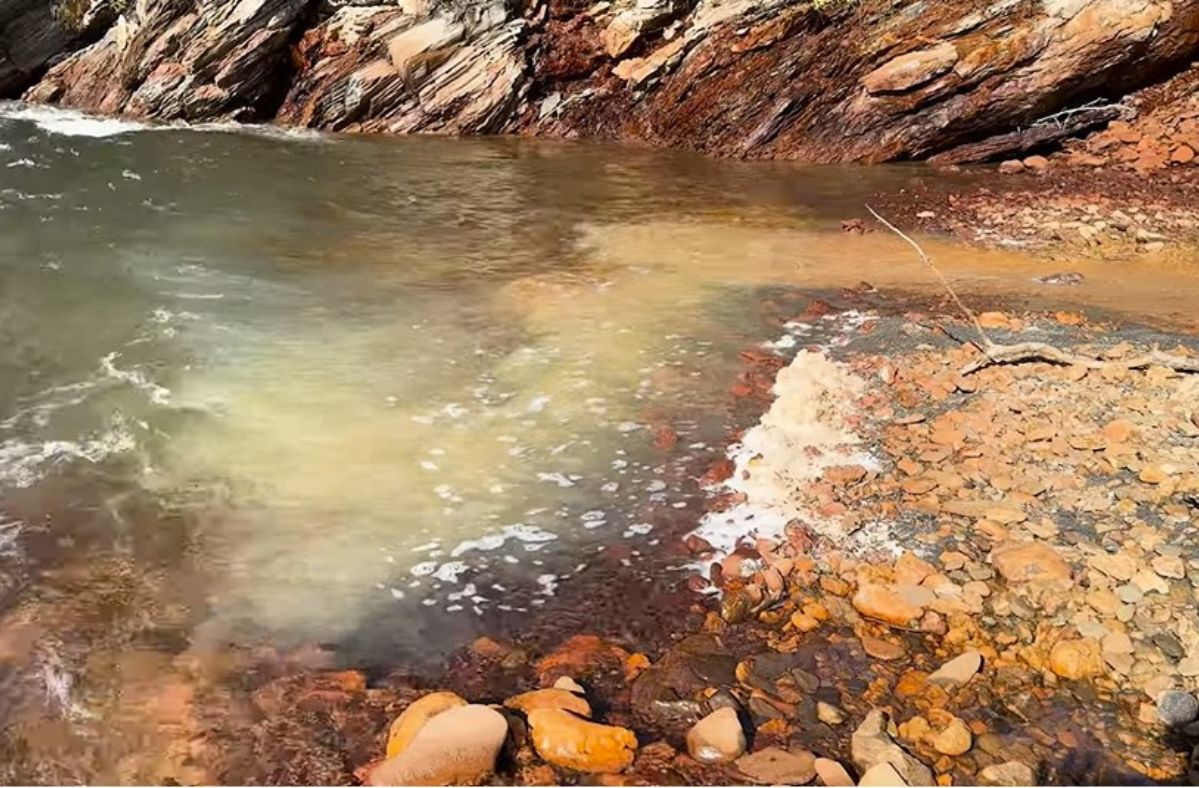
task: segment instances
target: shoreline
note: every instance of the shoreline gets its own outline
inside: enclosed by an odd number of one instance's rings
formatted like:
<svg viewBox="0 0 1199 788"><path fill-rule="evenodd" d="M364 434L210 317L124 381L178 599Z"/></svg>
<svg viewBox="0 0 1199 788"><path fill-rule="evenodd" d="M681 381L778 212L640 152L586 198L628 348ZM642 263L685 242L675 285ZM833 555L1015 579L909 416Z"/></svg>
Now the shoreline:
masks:
<svg viewBox="0 0 1199 788"><path fill-rule="evenodd" d="M200 781L344 782L373 779L390 723L431 692L450 692L473 704L495 704L572 679L602 727L632 730L638 747L616 746L620 768L605 766L593 775L575 759L548 763L526 729L526 711L504 710L509 729L492 779L505 784L602 784L808 782L816 778L816 758L829 758L859 777L871 768L866 739L896 755L887 762L910 784L920 784L925 768L957 783L1032 774L1032 782L1175 781L1186 773L1186 753L1173 748L1153 704L1168 682L1138 665L1183 665L1163 659L1152 616L1123 618L1113 579L1125 575L1085 550L1086 540L1121 538L1121 530L1079 530L1077 517L1093 518L1104 509L1060 505L1096 487L1056 487L1055 478L1091 479L1089 474L1047 473L1037 462L1093 464L1169 445L1149 435L1176 423L1132 410L1127 431L1104 420L1147 397L1154 407L1176 408L1168 392L1186 380L1153 370L1113 376L1034 364L990 368L964 379L955 371L971 354L938 328L959 334L965 327L933 310L919 315L875 314L853 325L851 345L833 351L836 363L863 383L843 414L878 465L839 461L781 491L802 494L802 510L825 519L825 527L791 524L781 540L748 540L724 558L687 535L700 513L683 512L671 541L664 537L653 592L628 595L619 561L570 583L519 632L482 637L448 657L442 670L328 671L317 652L267 660L247 654L224 665L190 697L188 717L206 721L193 735L190 761ZM999 338L1028 331L1068 344L1097 342L1117 359L1125 335L1140 345L1155 338L1142 331L1111 331L1071 313L1012 316L994 312L984 319ZM697 720L722 707L738 708L750 751L772 753L768 772L757 759L705 764L688 754L687 733ZM1116 557L1133 550L1131 577L1147 610L1178 609L1177 589L1198 578L1137 551L1158 525L1141 513L1118 510L1143 522ZM1138 506L1167 507L1199 491L1199 428L1181 444L1194 467L1176 468L1151 457L1176 483L1117 476ZM729 394L767 413L777 371L789 367L754 349ZM982 667L950 684L928 678L953 658L978 653ZM1081 405L1093 420L1087 430L1060 431L1054 408L1079 416ZM739 502L738 491L714 489L708 517ZM737 466L721 462L694 475L713 486ZM1004 557L1004 545L1049 545L1044 552ZM230 682L252 689L248 705L219 690ZM819 320L838 311L814 302L800 318ZM714 566L706 576L677 569L696 560ZM217 664L185 666L195 682ZM1199 653L1199 630L1176 646ZM1188 669L1168 684L1196 689ZM998 444L1002 467L985 466ZM1022 407L994 415L1017 395ZM542 698L546 703L576 703L559 694ZM873 550L846 551L854 538Z"/></svg>
<svg viewBox="0 0 1199 788"><path fill-rule="evenodd" d="M1126 570L1083 550L1077 523L1059 528L1057 495L1072 499L1080 487L1054 485L1073 476L1021 476L1017 459L995 471L979 464L991 456L975 431L1015 430L1023 461L1035 464L1042 453L1090 465L1093 452L1153 451L1129 438L1141 429L1161 429L1158 423L1112 419L1083 434L1059 432L1050 418L1045 436L1019 425L1045 416L1029 406L998 422L989 409L1018 389L1041 406L1077 412L1080 397L1100 420L1128 395L1124 383L1162 396L1179 378L1158 372L1099 375L1102 395L1076 388L1086 373L1036 364L986 369L967 381L953 372L970 354L946 343L895 358L859 357L848 365L875 378L857 402L874 424L862 427L870 444L891 458L880 471L853 464L831 466L806 492L822 514L841 518L847 535L866 525L853 515L865 503L885 518L887 536L900 541L859 558L816 528L801 525L781 541L751 540L716 564L711 579L725 591L719 611L699 596L690 611L704 620L657 660L590 635L576 636L540 660L534 682L544 686L566 674L581 682L606 711L604 722L655 736L617 785L659 781L662 767L688 782L807 782L815 777L813 757L833 758L860 776L885 761L909 784L930 784L932 769L949 780L1001 784L1015 773L1026 783L1185 780L1187 751L1174 750L1199 731L1167 733L1168 695L1196 689L1183 653L1194 653L1196 633L1180 629L1189 645L1158 638L1161 627L1119 607L1144 603L1152 609L1189 604L1172 591L1191 582L1172 551L1146 555L1130 541L1112 559L1128 564L1129 590L1110 591ZM770 751L792 771L759 773L757 761L738 755L715 772L686 754L684 734L731 691L746 718L754 752ZM1190 428L1188 468L1169 467L1169 490L1156 464L1142 465L1130 485L1155 494L1137 501L1169 507L1172 497L1199 491L1198 422ZM1001 318L993 312L992 328L1002 334L1044 325L1064 341L1086 342L1092 329L1072 318ZM939 467L963 451L970 474L983 473L983 498L961 495L977 483ZM570 770L543 773L515 771L512 780L536 785L535 774L561 783ZM464 661L476 667L504 655L476 645ZM867 737L897 755L871 763ZM736 668L722 681L704 673L716 660ZM1117 360L1130 350L1106 338L1102 352ZM980 663L951 681L936 676L964 670L960 657ZM931 517L949 518L937 531L920 525ZM692 540L691 550L708 555L708 546ZM1137 540L1158 528L1142 522ZM1000 626L992 617L1018 622Z"/></svg>

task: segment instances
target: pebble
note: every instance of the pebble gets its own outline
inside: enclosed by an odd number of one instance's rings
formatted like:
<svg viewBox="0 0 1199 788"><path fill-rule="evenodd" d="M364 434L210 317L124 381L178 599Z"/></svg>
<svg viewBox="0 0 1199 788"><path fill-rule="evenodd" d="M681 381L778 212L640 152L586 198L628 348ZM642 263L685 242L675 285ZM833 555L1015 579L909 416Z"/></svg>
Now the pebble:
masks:
<svg viewBox="0 0 1199 788"><path fill-rule="evenodd" d="M909 785L889 763L882 762L866 770L858 784L860 786L886 786L891 787Z"/></svg>
<svg viewBox="0 0 1199 788"><path fill-rule="evenodd" d="M1131 654L1133 651L1133 645L1131 639L1127 634L1120 632L1114 632L1105 636L1102 641L1102 649L1105 654Z"/></svg>
<svg viewBox="0 0 1199 788"><path fill-rule="evenodd" d="M746 746L746 738L736 711L732 708L726 707L716 710L697 722L689 731L686 738L688 750L692 758L702 763L712 764L733 762L744 753Z"/></svg>
<svg viewBox="0 0 1199 788"><path fill-rule="evenodd" d="M817 716L820 721L828 725L841 725L846 719L844 711L832 704L822 701L818 701L816 705Z"/></svg>
<svg viewBox="0 0 1199 788"><path fill-rule="evenodd" d="M965 684L978 673L982 665L982 656L978 651L970 650L947 662L927 678L929 682L948 689L952 689Z"/></svg>
<svg viewBox="0 0 1199 788"><path fill-rule="evenodd" d="M1010 583L1059 583L1068 584L1071 579L1071 570L1055 549L1042 542L1029 542L1023 543L1011 541L998 546L991 552L991 561L1001 576Z"/></svg>
<svg viewBox="0 0 1199 788"><path fill-rule="evenodd" d="M386 747L386 758L393 758L401 754L430 719L451 709L467 705L467 701L453 692L441 691L424 695L413 702L394 720L389 729Z"/></svg>
<svg viewBox="0 0 1199 788"><path fill-rule="evenodd" d="M956 756L961 755L969 751L973 743L973 737L971 731L961 719L955 717L943 730L937 733L932 743L935 750L943 755Z"/></svg>
<svg viewBox="0 0 1199 788"><path fill-rule="evenodd" d="M586 694L584 688L570 676L561 676L553 683L553 688L565 690L580 695Z"/></svg>
<svg viewBox="0 0 1199 788"><path fill-rule="evenodd" d="M1101 648L1095 640L1088 639L1060 641L1054 645L1050 653L1050 668L1057 675L1067 679L1078 680L1090 678L1104 671L1104 662L1101 656Z"/></svg>
<svg viewBox="0 0 1199 788"><path fill-rule="evenodd" d="M1009 761L1004 763L991 765L983 768L978 774L979 784L993 786L1029 786L1036 785L1036 774L1032 767L1018 761Z"/></svg>
<svg viewBox="0 0 1199 788"><path fill-rule="evenodd" d="M1138 604L1144 597L1144 593L1138 588L1130 584L1126 584L1116 588L1116 594L1120 601L1129 604Z"/></svg>
<svg viewBox="0 0 1199 788"><path fill-rule="evenodd" d="M554 708L563 709L583 717L590 718L592 713L589 703L579 695L564 689L556 688L551 688L535 690L517 695L504 701L504 707L516 710L526 715L539 708Z"/></svg>
<svg viewBox="0 0 1199 788"><path fill-rule="evenodd" d="M1172 579L1184 579L1186 575L1184 563L1180 557L1172 556L1161 556L1154 558L1151 565L1156 573L1162 577Z"/></svg>
<svg viewBox="0 0 1199 788"><path fill-rule="evenodd" d="M870 637L863 637L861 641L864 651L871 657L884 661L891 661L902 659L906 654L906 650L900 645L892 642Z"/></svg>
<svg viewBox="0 0 1199 788"><path fill-rule="evenodd" d="M903 779L903 784L914 785L933 785L933 775L930 769L903 749L892 738L887 728L891 727L891 719L881 708L870 711L851 737L851 754L855 765L864 772L863 780L871 768L882 765L890 765Z"/></svg>
<svg viewBox="0 0 1199 788"><path fill-rule="evenodd" d="M1186 652L1177 637L1167 632L1160 632L1152 636L1151 640L1156 647L1169 659L1173 661L1177 661L1183 658Z"/></svg>
<svg viewBox="0 0 1199 788"><path fill-rule="evenodd" d="M507 736L509 724L502 714L486 705L464 705L455 707L429 718L399 755L387 760L371 771L366 780L369 785L383 786L475 784L494 770L496 760Z"/></svg>
<svg viewBox="0 0 1199 788"><path fill-rule="evenodd" d="M815 758L814 767L821 784L832 788L855 785L854 781L847 771L839 762L826 758Z"/></svg>
<svg viewBox="0 0 1199 788"><path fill-rule="evenodd" d="M1176 690L1170 690L1160 694L1157 698L1156 705L1157 716L1167 727L1181 727L1199 718L1199 699L1190 693Z"/></svg>
<svg viewBox="0 0 1199 788"><path fill-rule="evenodd" d="M1189 656L1180 660L1177 666L1179 674L1185 677L1192 677L1199 676L1199 657Z"/></svg>
<svg viewBox="0 0 1199 788"><path fill-rule="evenodd" d="M601 773L614 773L622 771L632 763L638 742L632 731L621 727L604 725L582 719L560 709L540 708L528 714L534 748L544 760L554 765L578 771Z"/></svg>
<svg viewBox="0 0 1199 788"><path fill-rule="evenodd" d="M852 600L853 607L863 616L898 626L908 626L913 621L921 617L923 609L910 603L897 593L880 585L864 583L859 588Z"/></svg>

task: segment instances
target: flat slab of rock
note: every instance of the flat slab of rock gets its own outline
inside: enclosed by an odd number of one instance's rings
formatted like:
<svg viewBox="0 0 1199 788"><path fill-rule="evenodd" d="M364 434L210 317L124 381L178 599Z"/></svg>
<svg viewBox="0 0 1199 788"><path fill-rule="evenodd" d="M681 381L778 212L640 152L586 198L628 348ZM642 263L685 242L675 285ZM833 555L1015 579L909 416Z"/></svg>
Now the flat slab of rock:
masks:
<svg viewBox="0 0 1199 788"><path fill-rule="evenodd" d="M488 706L464 704L430 717L399 755L387 760L371 771L365 782L375 786L420 786L474 784L494 770L496 760L508 733L508 723L502 714Z"/></svg>
<svg viewBox="0 0 1199 788"><path fill-rule="evenodd" d="M929 682L947 689L954 689L967 683L978 673L982 665L982 656L977 650L970 650L945 663L928 677Z"/></svg>
<svg viewBox="0 0 1199 788"><path fill-rule="evenodd" d="M997 786L1029 786L1036 785L1036 775L1034 769L1026 764L1014 761L1010 761L1000 764L994 764L981 769L978 776L980 785Z"/></svg>
<svg viewBox="0 0 1199 788"><path fill-rule="evenodd" d="M769 747L736 759L736 768L747 777L757 783L775 785L802 785L811 781L816 774L814 755L805 751L790 751L775 747Z"/></svg>
<svg viewBox="0 0 1199 788"><path fill-rule="evenodd" d="M861 615L896 626L908 626L923 614L923 608L911 603L894 590L877 584L863 583L852 599L853 606Z"/></svg>
<svg viewBox="0 0 1199 788"><path fill-rule="evenodd" d="M687 735L687 746L691 757L702 763L726 763L734 761L743 754L746 746L746 739L736 710L730 707L725 707L716 710L702 719L691 728Z"/></svg>
<svg viewBox="0 0 1199 788"><path fill-rule="evenodd" d="M889 61L863 77L862 82L871 95L903 92L919 86L950 70L958 61L958 55L955 45L948 43L943 43L936 46L899 56Z"/></svg>

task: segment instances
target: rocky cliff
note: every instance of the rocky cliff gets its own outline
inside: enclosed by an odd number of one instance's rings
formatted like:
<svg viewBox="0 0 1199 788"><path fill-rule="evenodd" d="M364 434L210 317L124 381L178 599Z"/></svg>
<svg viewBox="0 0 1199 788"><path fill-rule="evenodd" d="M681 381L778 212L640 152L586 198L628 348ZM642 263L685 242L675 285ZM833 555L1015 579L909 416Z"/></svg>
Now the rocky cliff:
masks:
<svg viewBox="0 0 1199 788"><path fill-rule="evenodd" d="M0 94L108 113L167 119L255 118L326 129L397 133L519 133L567 137L590 136L686 147L715 154L824 161L877 161L938 156L947 161L979 160L1030 149L1117 119L1128 110L1114 103L1128 92L1180 72L1199 56L1199 0L602 0L187 0L20 0L0 0Z"/></svg>

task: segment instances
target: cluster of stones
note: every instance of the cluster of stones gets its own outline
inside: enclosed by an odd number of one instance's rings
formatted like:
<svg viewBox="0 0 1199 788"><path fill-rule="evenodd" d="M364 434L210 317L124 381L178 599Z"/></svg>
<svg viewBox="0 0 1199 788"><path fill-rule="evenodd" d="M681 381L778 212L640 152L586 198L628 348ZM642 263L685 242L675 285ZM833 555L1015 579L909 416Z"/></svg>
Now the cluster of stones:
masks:
<svg viewBox="0 0 1199 788"><path fill-rule="evenodd" d="M386 759L363 771L368 785L430 785L475 784L492 775L505 744L517 748L531 746L545 763L576 772L619 773L631 764L638 744L635 734L626 728L601 724L592 720L592 709L583 693L583 688L569 678L561 678L553 686L512 696L499 707L469 703L455 693L443 691L428 693L409 705L392 723L387 738Z"/></svg>
<svg viewBox="0 0 1199 788"><path fill-rule="evenodd" d="M1094 370L1037 364L990 368L965 378L956 371L973 356L965 350L921 353L899 361L877 358L855 362L878 382L861 401L877 426L885 471L856 466L831 468L820 482L801 492L820 527L793 522L786 543L747 542L720 563L711 578L722 586L724 622L767 624L769 646L783 654L800 650L813 638L853 638L875 663L878 705L914 704L919 713L897 723L896 738L928 758L939 777L982 774L1016 760L1029 769L1053 766L1055 748L1079 743L1075 734L1029 727L1030 747L1012 759L979 715L955 715L953 697L925 671L910 669L892 679L889 667L972 649L986 661L995 704L1035 719L1037 703L1064 704L1079 724L1097 704L1117 716L1121 724L1092 731L1093 743L1149 779L1173 779L1186 769L1185 758L1158 740L1163 724L1199 741L1194 692L1199 686L1199 628L1195 591L1199 584L1199 381L1163 368ZM843 549L873 520L912 547L894 559ZM833 520L846 532L837 549L814 534ZM1111 360L1128 357L1136 349L1122 345L1084 349ZM1021 331L1027 322L992 313L987 325Z"/></svg>

